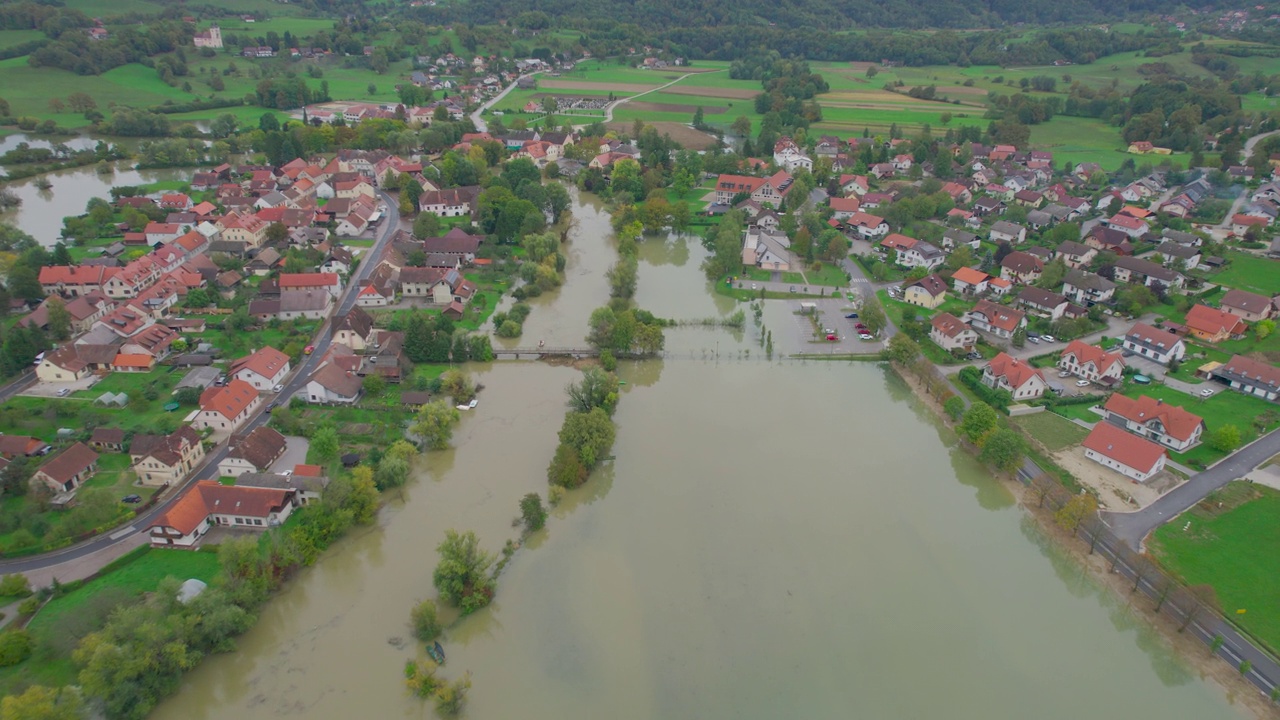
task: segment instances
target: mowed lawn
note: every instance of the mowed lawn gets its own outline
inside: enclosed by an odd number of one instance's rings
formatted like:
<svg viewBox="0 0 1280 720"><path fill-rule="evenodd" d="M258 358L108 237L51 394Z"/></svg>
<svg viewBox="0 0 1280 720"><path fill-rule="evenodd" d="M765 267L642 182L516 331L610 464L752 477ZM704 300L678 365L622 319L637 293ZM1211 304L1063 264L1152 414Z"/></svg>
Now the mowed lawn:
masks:
<svg viewBox="0 0 1280 720"><path fill-rule="evenodd" d="M0 670L0 692L9 693L33 683L56 686L75 682L77 670L69 654L81 638L100 627L111 607L135 601L145 593L154 591L163 579L171 576L180 580L194 578L210 583L220 570L216 553L175 550L158 550L144 547L123 558L123 564L46 604L30 622L29 629L36 644L35 655L19 665Z"/></svg>
<svg viewBox="0 0 1280 720"><path fill-rule="evenodd" d="M1184 531L1188 518L1184 517L1158 528L1154 536L1153 551L1163 565L1190 585L1207 584L1213 586L1225 615L1260 639L1275 652L1280 646L1280 524L1280 491L1256 484L1244 486L1256 498L1220 514L1212 515L1199 506L1189 514L1190 528ZM1239 487L1244 483L1233 483L1222 491L1228 494L1243 492Z"/></svg>
<svg viewBox="0 0 1280 720"><path fill-rule="evenodd" d="M1263 258L1237 251L1229 251L1226 256L1228 263L1224 269L1209 278L1212 282L1234 288L1270 296L1280 293L1280 261Z"/></svg>
<svg viewBox="0 0 1280 720"><path fill-rule="evenodd" d="M1048 451L1055 452L1081 443L1088 434L1088 430L1052 412L1043 412L1035 414L1011 418L1011 422L1017 425L1025 432L1045 446Z"/></svg>
<svg viewBox="0 0 1280 720"><path fill-rule="evenodd" d="M1215 394L1208 398L1190 395L1166 386L1154 384L1145 386L1129 384L1122 392L1128 397L1148 396L1182 408L1202 418L1206 423L1205 438L1224 425L1233 425L1239 429L1242 446L1256 439L1259 435L1253 424L1254 420L1266 414L1266 429L1270 430L1280 424L1280 414L1276 414L1274 405L1259 398L1244 395L1217 384L1211 384L1215 389ZM1182 462L1200 461L1208 464L1223 457L1224 453L1209 447L1207 443L1203 442L1186 453L1172 453L1173 459Z"/></svg>

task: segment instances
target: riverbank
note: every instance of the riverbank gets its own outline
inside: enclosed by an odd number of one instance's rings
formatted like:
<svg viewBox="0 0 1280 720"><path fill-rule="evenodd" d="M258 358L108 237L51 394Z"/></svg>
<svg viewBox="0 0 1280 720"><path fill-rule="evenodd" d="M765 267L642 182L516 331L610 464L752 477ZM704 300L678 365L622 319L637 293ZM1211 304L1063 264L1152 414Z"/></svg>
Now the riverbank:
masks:
<svg viewBox="0 0 1280 720"><path fill-rule="evenodd" d="M1098 552L1091 552L1089 543L1081 537L1070 533L1059 524L1052 509L1041 502L1037 494L1014 475L993 470L993 477L998 478L1028 515L1035 519L1042 533L1098 583L1108 589L1116 599L1128 605L1132 615L1159 635L1171 651L1202 680L1218 689L1229 704L1260 720L1280 717L1280 707L1259 693L1257 688L1247 681L1238 670L1215 656L1211 650L1192 633L1179 631L1179 625L1170 614L1155 611L1155 604L1147 595L1133 592L1134 583L1115 569L1114 564ZM955 430L956 424L944 410L937 397L929 393L918 377L901 369L896 363L889 363L896 375L911 388L914 394L948 429ZM966 449L973 453L974 448L966 444Z"/></svg>

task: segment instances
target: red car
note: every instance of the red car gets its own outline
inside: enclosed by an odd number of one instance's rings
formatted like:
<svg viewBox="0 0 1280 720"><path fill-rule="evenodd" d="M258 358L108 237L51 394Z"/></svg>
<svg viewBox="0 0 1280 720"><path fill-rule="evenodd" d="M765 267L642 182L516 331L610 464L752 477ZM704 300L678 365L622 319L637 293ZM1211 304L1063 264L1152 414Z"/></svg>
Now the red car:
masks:
<svg viewBox="0 0 1280 720"><path fill-rule="evenodd" d="M838 336L835 334L827 334L825 338L829 341L838 341Z"/></svg>

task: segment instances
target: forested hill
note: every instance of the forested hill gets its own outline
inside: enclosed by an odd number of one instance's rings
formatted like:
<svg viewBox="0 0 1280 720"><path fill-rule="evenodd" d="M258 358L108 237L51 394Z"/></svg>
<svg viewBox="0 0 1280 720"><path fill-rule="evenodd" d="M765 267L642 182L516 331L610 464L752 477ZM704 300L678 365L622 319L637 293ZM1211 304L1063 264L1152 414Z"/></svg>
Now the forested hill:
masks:
<svg viewBox="0 0 1280 720"><path fill-rule="evenodd" d="M856 27L935 28L976 28L1021 23L1032 24L1098 22L1169 10L1168 0L782 0L554 0L446 0L428 11L440 19L485 24L501 19L512 19L529 12L543 12L557 24L572 24L574 20L605 20L659 29L775 24L780 28L841 29ZM1201 8L1221 5L1217 0L1187 0L1181 7Z"/></svg>

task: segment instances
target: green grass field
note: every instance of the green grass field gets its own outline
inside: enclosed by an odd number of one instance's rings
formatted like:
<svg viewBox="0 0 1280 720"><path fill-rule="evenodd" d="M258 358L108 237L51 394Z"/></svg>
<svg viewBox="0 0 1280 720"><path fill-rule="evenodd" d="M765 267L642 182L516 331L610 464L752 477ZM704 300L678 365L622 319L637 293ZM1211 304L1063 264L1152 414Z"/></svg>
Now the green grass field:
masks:
<svg viewBox="0 0 1280 720"><path fill-rule="evenodd" d="M1275 653L1280 647L1280 554L1275 550L1280 544L1280 491L1254 484L1233 483L1209 496L1186 516L1155 530L1153 552L1167 569L1191 585L1207 584L1213 586L1224 614L1264 643ZM1225 511L1207 510L1220 500L1230 508Z"/></svg>
<svg viewBox="0 0 1280 720"><path fill-rule="evenodd" d="M1088 430L1060 416L1050 412L1043 412L1014 418L1009 421L1018 426L1030 436L1038 441L1050 451L1055 452L1081 443L1088 434Z"/></svg>
<svg viewBox="0 0 1280 720"><path fill-rule="evenodd" d="M1237 251L1229 251L1225 258L1230 262L1224 269L1209 278L1212 282L1234 288L1270 296L1280 293L1280 262Z"/></svg>
<svg viewBox="0 0 1280 720"><path fill-rule="evenodd" d="M122 565L47 603L31 620L29 628L37 647L33 656L21 664L0 670L0 691L8 694L34 682L53 687L75 682L77 669L69 656L80 638L101 627L112 607L134 602L144 593L154 591L163 579L171 576L182 580L194 578L210 583L219 571L217 555L213 553L172 550L155 550L145 547L127 556Z"/></svg>
<svg viewBox="0 0 1280 720"><path fill-rule="evenodd" d="M46 37L44 33L38 30L4 30L0 32L0 50L5 50L30 42L45 39Z"/></svg>
<svg viewBox="0 0 1280 720"><path fill-rule="evenodd" d="M1253 441L1259 434L1251 422L1265 413L1270 413L1266 429L1270 430L1280 424L1280 418L1274 411L1274 406L1262 399L1241 394L1225 388L1218 388L1214 395L1208 398L1190 395L1166 386L1153 384L1144 386L1130 384L1122 391L1125 396L1134 397L1145 395L1182 408L1204 419L1206 426L1205 437L1224 425L1234 425L1239 429L1242 445ZM1225 454L1202 443L1185 453L1173 453L1172 458L1180 462L1187 463L1199 461L1207 464L1222 458Z"/></svg>

